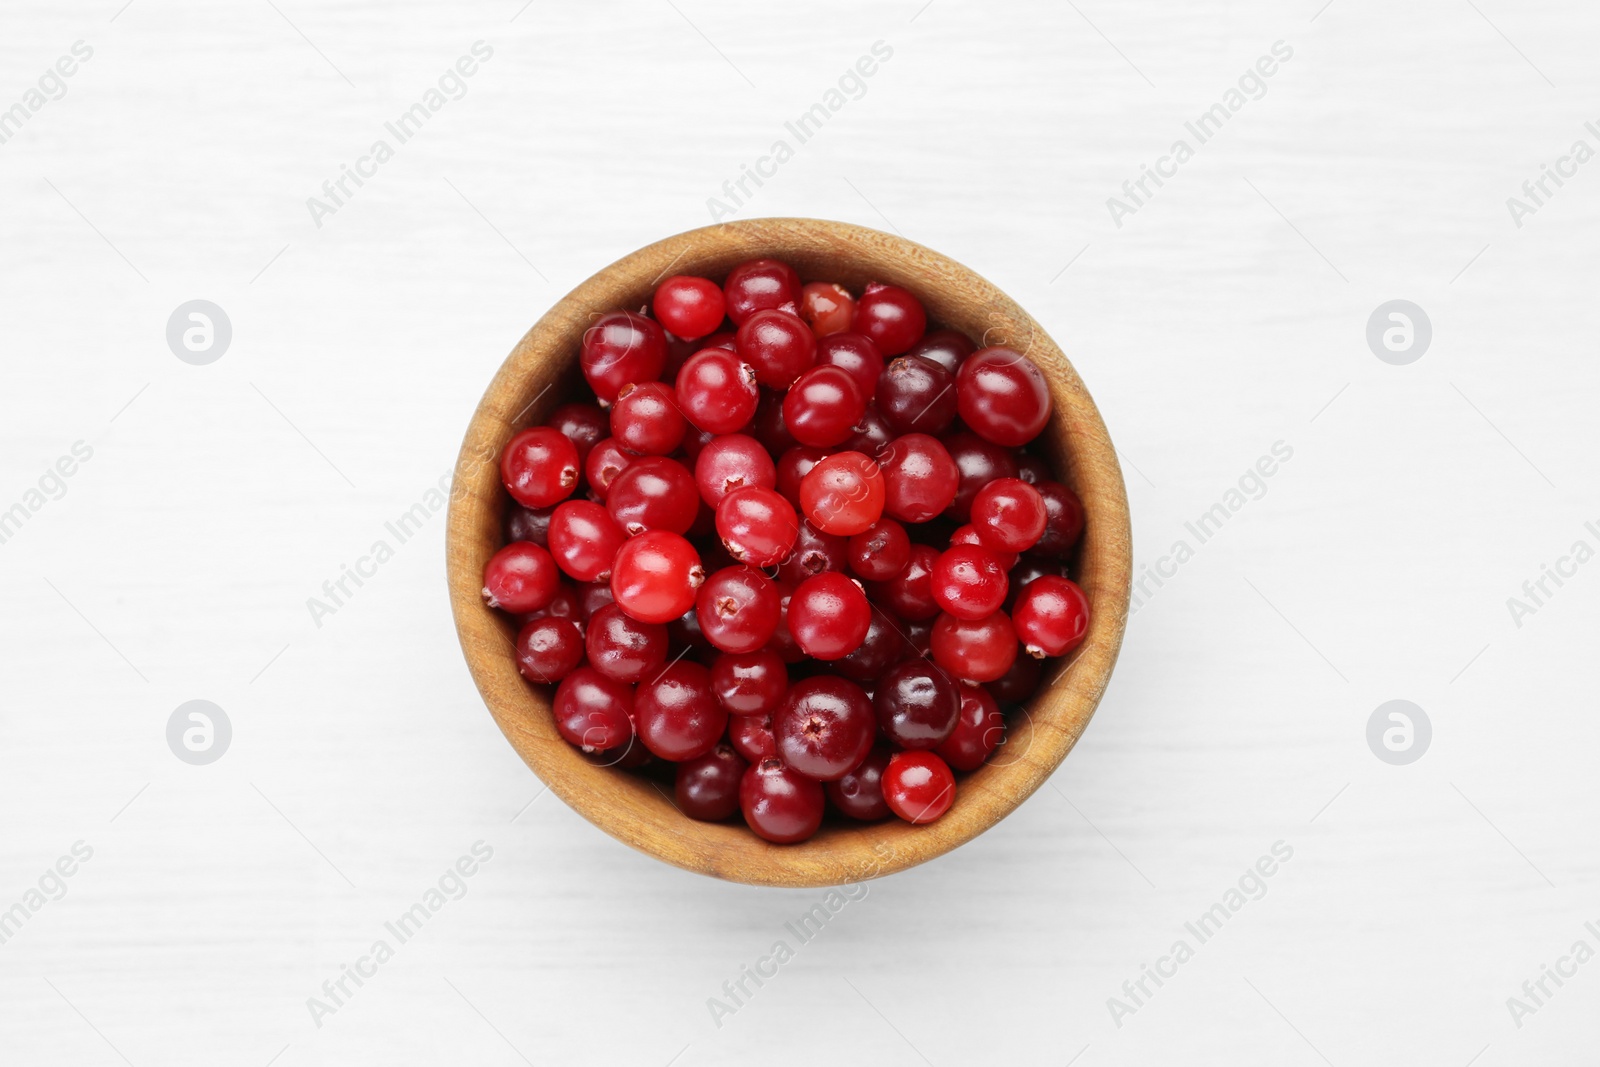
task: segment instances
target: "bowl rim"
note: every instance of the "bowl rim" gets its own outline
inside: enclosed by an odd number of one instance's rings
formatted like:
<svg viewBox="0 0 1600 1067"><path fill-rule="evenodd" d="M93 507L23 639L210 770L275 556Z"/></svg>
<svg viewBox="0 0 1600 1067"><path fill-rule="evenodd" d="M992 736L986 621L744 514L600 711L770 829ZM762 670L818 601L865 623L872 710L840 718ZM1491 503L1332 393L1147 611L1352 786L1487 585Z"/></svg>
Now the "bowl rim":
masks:
<svg viewBox="0 0 1600 1067"><path fill-rule="evenodd" d="M1118 458L1095 403L1065 354L1030 315L993 284L960 263L902 237L847 223L807 218L755 218L681 232L629 253L585 280L552 305L507 355L472 416L454 469L446 531L447 577L456 632L479 694L511 745L548 788L593 825L636 849L686 870L752 885L821 888L884 876L933 859L971 840L1011 813L1049 778L1081 736L1106 689L1125 633L1131 592L1131 519ZM1040 438L1059 477L1077 492L1088 516L1075 577L1091 601L1090 631L1085 641L1031 699L994 760L962 779L955 804L939 821L917 827L901 822L825 825L819 835L798 845L778 846L760 840L738 821L701 824L682 815L659 785L641 775L621 773L589 760L555 733L547 698L521 678L512 657L513 624L483 603L482 566L502 541L505 495L499 477L499 451L516 430L541 420L562 398L557 383L572 380L580 337L595 314L639 305L668 272L722 275L735 263L765 255L794 263L807 280L821 280L805 265L827 262L830 281L866 277L911 288L928 306L930 324L951 325L988 344L1019 347L1045 372L1052 398L1052 418Z"/></svg>

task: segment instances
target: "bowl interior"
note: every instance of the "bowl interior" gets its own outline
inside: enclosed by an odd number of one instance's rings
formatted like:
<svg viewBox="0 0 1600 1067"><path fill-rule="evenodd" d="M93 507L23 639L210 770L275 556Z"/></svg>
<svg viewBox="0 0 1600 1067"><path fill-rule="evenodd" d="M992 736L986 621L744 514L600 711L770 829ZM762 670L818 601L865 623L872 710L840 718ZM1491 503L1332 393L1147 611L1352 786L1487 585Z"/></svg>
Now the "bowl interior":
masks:
<svg viewBox="0 0 1600 1067"><path fill-rule="evenodd" d="M894 235L842 223L803 219L757 219L686 232L642 249L599 271L556 304L518 343L489 387L468 428L456 469L447 534L448 575L457 630L473 677L488 707L513 747L558 796L597 826L631 846L688 870L746 883L798 887L843 884L904 869L953 849L999 821L1041 785L1079 738L1107 685L1126 624L1131 566L1129 514L1119 465L1099 413L1064 353L1025 311L984 279L952 260ZM525 682L514 667L512 622L484 605L480 595L483 566L502 543L507 497L498 478L498 455L515 430L541 422L582 380L576 367L581 335L594 318L610 310L645 307L658 281L675 273L721 279L735 264L757 257L782 258L806 280L840 281L857 293L872 280L902 285L922 298L932 323L960 329L982 345L1007 345L1026 353L1044 372L1052 392L1053 414L1039 442L1058 474L1083 499L1087 520L1074 575L1091 602L1090 635L1068 659L1051 663L1035 698L1009 722L1006 742L983 768L959 780L957 798L945 816L930 825L826 823L812 840L788 847L765 843L740 823L709 824L683 817L670 798L670 784L591 762L555 732L546 692Z"/></svg>

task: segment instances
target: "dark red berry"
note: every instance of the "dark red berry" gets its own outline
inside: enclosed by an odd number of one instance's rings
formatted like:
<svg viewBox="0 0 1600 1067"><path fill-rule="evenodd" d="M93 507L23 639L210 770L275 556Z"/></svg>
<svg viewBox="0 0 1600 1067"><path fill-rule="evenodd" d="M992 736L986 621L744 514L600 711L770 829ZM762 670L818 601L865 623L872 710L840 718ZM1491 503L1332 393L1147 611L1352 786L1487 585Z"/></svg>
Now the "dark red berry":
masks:
<svg viewBox="0 0 1600 1067"><path fill-rule="evenodd" d="M836 366L848 372L856 382L866 400L871 403L875 395L879 378L885 367L885 359L871 340L858 333L838 333L821 339L817 345L816 364Z"/></svg>
<svg viewBox="0 0 1600 1067"><path fill-rule="evenodd" d="M1084 530L1085 516L1083 505L1070 488L1056 481L1044 480L1034 485L1043 499L1047 513L1045 532L1033 547L1034 552L1058 558L1066 556L1077 543Z"/></svg>
<svg viewBox="0 0 1600 1067"><path fill-rule="evenodd" d="M776 757L777 750L775 738L772 731L772 717L776 712L776 708L771 712L762 712L745 715L730 715L728 740L741 756L753 763Z"/></svg>
<svg viewBox="0 0 1600 1067"><path fill-rule="evenodd" d="M1027 444L1041 432L1049 418L1051 403L1048 387L1043 374L1030 359L1010 348L993 347L980 350L967 358L957 372L955 390L959 415L972 431L992 442L1014 448Z"/></svg>
<svg viewBox="0 0 1600 1067"><path fill-rule="evenodd" d="M776 489L796 507L800 508L800 487L806 474L819 462L828 455L828 450L797 445L782 452L776 464Z"/></svg>
<svg viewBox="0 0 1600 1067"><path fill-rule="evenodd" d="M661 381L625 384L619 392L610 414L611 437L627 452L649 455L666 455L677 449L684 439L687 423L678 408L674 390Z"/></svg>
<svg viewBox="0 0 1600 1067"><path fill-rule="evenodd" d="M848 547L850 568L860 578L867 581L886 581L901 573L909 561L911 544L904 527L893 519L881 519L850 538Z"/></svg>
<svg viewBox="0 0 1600 1067"><path fill-rule="evenodd" d="M518 432L507 445L501 459L501 474L508 491L517 502L531 508L551 507L569 496L577 485L579 478L579 462L577 448L570 439L559 431L548 427L531 427Z"/></svg>
<svg viewBox="0 0 1600 1067"><path fill-rule="evenodd" d="M848 540L840 536L821 532L807 521L802 521L794 544L789 553L779 564L777 575L780 580L796 586L814 575L830 571L845 572L848 566Z"/></svg>
<svg viewBox="0 0 1600 1067"><path fill-rule="evenodd" d="M585 648L590 666L616 682L635 683L658 671L667 661L669 643L667 627L661 624L642 622L631 617L613 603L598 609L590 619L585 637Z"/></svg>
<svg viewBox="0 0 1600 1067"><path fill-rule="evenodd" d="M879 457L878 463L885 480L885 514L902 522L919 523L928 521L947 509L954 500L958 487L958 470L949 453L938 440L925 434L913 433L896 438Z"/></svg>
<svg viewBox="0 0 1600 1067"><path fill-rule="evenodd" d="M998 703L1021 704L1032 698L1043 678L1044 662L1029 655L1018 655L1009 669L999 678L983 684L982 688L988 691Z"/></svg>
<svg viewBox="0 0 1600 1067"><path fill-rule="evenodd" d="M515 641L515 656L520 673L531 681L542 683L558 683L580 665L584 656L584 637L576 622L566 618L546 616L528 622L520 630Z"/></svg>
<svg viewBox="0 0 1600 1067"><path fill-rule="evenodd" d="M934 750L953 769L967 772L974 771L984 763L1003 740L1005 732L1004 718L994 697L981 686L960 686L961 709L956 726L949 737Z"/></svg>
<svg viewBox="0 0 1600 1067"><path fill-rule="evenodd" d="M907 354L932 360L954 374L965 359L975 350L976 346L967 336L955 330L942 329L927 333Z"/></svg>
<svg viewBox="0 0 1600 1067"><path fill-rule="evenodd" d="M899 624L877 606L870 606L871 617L867 632L859 646L843 657L830 663L832 670L839 675L865 685L874 685L890 667L907 656L907 648Z"/></svg>
<svg viewBox="0 0 1600 1067"><path fill-rule="evenodd" d="M766 759L747 768L741 783L740 802L746 822L757 835L769 841L782 844L796 843L810 838L820 826L824 812L824 792L821 784L786 766L778 759Z"/></svg>
<svg viewBox="0 0 1600 1067"><path fill-rule="evenodd" d="M788 689L787 669L782 659L769 648L743 653L725 653L717 656L710 667L712 687L722 707L732 716L752 716L772 713L780 707Z"/></svg>
<svg viewBox="0 0 1600 1067"><path fill-rule="evenodd" d="M590 452L585 463L585 471L588 483L595 498L601 502L607 502L609 490L615 480L633 461L636 457L624 451L619 443L608 437L598 442Z"/></svg>
<svg viewBox="0 0 1600 1067"><path fill-rule="evenodd" d="M634 312L618 310L601 315L584 333L580 353L580 365L585 378L599 400L607 404L615 400L620 389L630 383L657 380L663 371L667 357L666 339L660 324Z"/></svg>
<svg viewBox="0 0 1600 1067"><path fill-rule="evenodd" d="M678 764L675 774L675 796L679 809L692 818L703 821L721 821L729 818L740 811L739 797L741 781L749 763L727 743L719 743L707 753Z"/></svg>
<svg viewBox="0 0 1600 1067"><path fill-rule="evenodd" d="M818 675L798 681L791 686L782 708L774 718L773 725L779 756L786 765L806 776L822 782L837 779L859 764L873 744L875 724L872 704L859 686L845 679L826 675Z"/></svg>
<svg viewBox="0 0 1600 1067"><path fill-rule="evenodd" d="M855 425L866 411L866 399L850 373L836 366L815 366L802 374L785 395L783 403L783 420L790 434L802 444L824 448L840 444L851 436Z"/></svg>
<svg viewBox="0 0 1600 1067"><path fill-rule="evenodd" d="M817 337L799 316L786 311L770 309L754 312L740 324L736 336L736 350L739 357L753 368L759 384L778 390L788 389L795 380L816 362Z"/></svg>
<svg viewBox="0 0 1600 1067"><path fill-rule="evenodd" d="M639 736L652 753L661 758L676 761L688 760L710 751L722 737L727 726L728 716L717 701L711 686L708 669L697 663L679 659L638 683L634 700L634 718Z"/></svg>
<svg viewBox="0 0 1600 1067"><path fill-rule="evenodd" d="M592 448L609 434L609 422L607 414L598 405L590 403L568 403L557 407L545 422L546 426L556 429L571 440L578 451L580 472Z"/></svg>
<svg viewBox="0 0 1600 1067"><path fill-rule="evenodd" d="M850 818L861 821L878 821L892 814L883 796L882 778L893 752L886 744L876 744L863 760L838 780L825 783L824 788L828 799L838 811Z"/></svg>
<svg viewBox="0 0 1600 1067"><path fill-rule="evenodd" d="M954 375L933 361L914 356L903 356L890 362L880 375L875 398L877 409L896 434L914 433L939 434L948 428L956 416L957 400Z"/></svg>
<svg viewBox="0 0 1600 1067"><path fill-rule="evenodd" d="M548 530L555 508L527 508L513 501L508 507L507 526L507 541L528 541L548 548Z"/></svg>
<svg viewBox="0 0 1600 1067"><path fill-rule="evenodd" d="M972 501L985 486L998 479L1016 477L1018 470L1013 450L992 443L967 430L947 436L941 441L956 466L959 477L957 493L945 515L959 522L967 522L970 517Z"/></svg>
<svg viewBox="0 0 1600 1067"><path fill-rule="evenodd" d="M548 550L529 542L512 542L496 552L485 566L482 594L488 606L519 615L537 611L545 606L556 592L560 579L559 571Z"/></svg>
<svg viewBox="0 0 1600 1067"><path fill-rule="evenodd" d="M693 524L701 503L694 476L676 460L659 456L643 456L637 458L614 479L606 496L606 507L618 526L631 537L649 530L662 530L685 535Z"/></svg>
<svg viewBox="0 0 1600 1067"><path fill-rule="evenodd" d="M939 550L927 545L911 544L906 568L892 579L874 586L874 596L894 614L905 620L929 620L939 615L941 610L932 593L931 582L933 569L940 554Z"/></svg>
<svg viewBox="0 0 1600 1067"><path fill-rule="evenodd" d="M588 666L579 666L562 680L552 700L552 712L558 732L570 743L591 752L617 748L632 739L634 732L631 717L634 695L632 686L614 681Z"/></svg>
<svg viewBox="0 0 1600 1067"><path fill-rule="evenodd" d="M798 314L802 291L799 275L789 265L773 259L756 259L739 264L730 271L724 283L724 292L727 316L737 327L756 311L771 308Z"/></svg>
<svg viewBox="0 0 1600 1067"><path fill-rule="evenodd" d="M930 751L906 751L893 754L883 774L882 787L886 803L894 814L911 823L923 824L935 821L949 809L955 798L954 776L945 762Z"/></svg>
<svg viewBox="0 0 1600 1067"><path fill-rule="evenodd" d="M857 303L852 326L853 331L871 338L885 356L896 356L909 350L923 335L926 325L926 313L920 301L908 291L897 285L869 284Z"/></svg>
<svg viewBox="0 0 1600 1067"><path fill-rule="evenodd" d="M748 653L763 648L771 639L779 622L780 592L775 583L759 571L747 565L736 565L719 570L708 576L697 593L696 612L702 633L715 648L727 653Z"/></svg>
<svg viewBox="0 0 1600 1067"><path fill-rule="evenodd" d="M906 749L935 749L948 738L957 725L961 706L960 686L937 665L919 658L905 661L890 669L877 684L873 700L878 725L884 737L895 746Z"/></svg>

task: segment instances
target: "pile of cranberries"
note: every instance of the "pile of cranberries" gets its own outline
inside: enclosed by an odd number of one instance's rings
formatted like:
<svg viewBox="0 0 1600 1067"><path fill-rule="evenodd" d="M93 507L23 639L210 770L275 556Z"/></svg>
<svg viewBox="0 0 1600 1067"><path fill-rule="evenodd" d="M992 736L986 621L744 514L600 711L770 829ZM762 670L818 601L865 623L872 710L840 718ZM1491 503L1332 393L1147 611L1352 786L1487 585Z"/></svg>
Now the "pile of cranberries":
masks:
<svg viewBox="0 0 1600 1067"><path fill-rule="evenodd" d="M1024 354L929 325L918 297L896 285L869 284L858 298L834 282L804 283L789 264L765 258L737 265L723 283L682 275L661 281L648 309L601 314L582 338L580 366L592 396L557 407L547 424L518 431L500 458L510 506L507 543L485 566L484 598L517 620L516 664L530 682L555 685L552 708L560 735L598 761L651 774L674 764L676 802L687 817L710 821L742 815L756 835L776 843L802 842L816 832L829 805L849 819L933 822L953 804L957 772L975 771L1004 739L1006 710L1034 694L1046 660L1075 650L1088 630L1088 601L1067 570L1085 521L1080 501L1028 447L1047 424L1051 403L1043 374Z"/></svg>

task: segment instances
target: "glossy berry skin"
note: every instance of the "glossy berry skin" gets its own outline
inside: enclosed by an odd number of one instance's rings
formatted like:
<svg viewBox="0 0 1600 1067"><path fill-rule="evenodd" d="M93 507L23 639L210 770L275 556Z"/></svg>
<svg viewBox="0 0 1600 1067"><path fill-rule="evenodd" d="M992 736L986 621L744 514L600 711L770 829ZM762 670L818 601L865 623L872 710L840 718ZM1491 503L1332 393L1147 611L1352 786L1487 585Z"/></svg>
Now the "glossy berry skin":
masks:
<svg viewBox="0 0 1600 1067"><path fill-rule="evenodd" d="M930 591L942 610L963 620L981 619L1000 609L1008 592L1007 572L995 553L983 546L954 545L939 556L934 565L930 580Z"/></svg>
<svg viewBox="0 0 1600 1067"><path fill-rule="evenodd" d="M766 759L775 759L777 754L776 741L772 731L772 718L776 711L730 716L728 738L730 743L740 755L752 763L758 763Z"/></svg>
<svg viewBox="0 0 1600 1067"><path fill-rule="evenodd" d="M903 523L919 523L928 521L947 509L955 499L959 481L958 470L949 453L938 440L926 434L912 433L896 438L879 457L879 467L885 479L885 514Z"/></svg>
<svg viewBox="0 0 1600 1067"><path fill-rule="evenodd" d="M859 647L830 664L833 673L866 686L875 685L888 669L909 655L906 643L902 635L903 626L875 605L870 606L871 616L867 632Z"/></svg>
<svg viewBox="0 0 1600 1067"><path fill-rule="evenodd" d="M508 507L507 524L507 541L528 541L548 548L548 530L555 508L530 509L514 502Z"/></svg>
<svg viewBox="0 0 1600 1067"><path fill-rule="evenodd" d="M584 637L577 623L567 618L547 616L528 621L519 631L514 644L514 652L519 672L530 681L542 683L556 683L563 679L582 663L584 656Z"/></svg>
<svg viewBox="0 0 1600 1067"><path fill-rule="evenodd" d="M652 302L652 309L656 318L671 334L688 341L712 335L721 325L725 316L725 301L722 288L709 279L694 276L676 275L666 279L657 286Z"/></svg>
<svg viewBox="0 0 1600 1067"><path fill-rule="evenodd" d="M578 624L581 634L584 624L579 603L577 586L563 581L558 583L556 590L549 601L541 609L518 617L519 624L525 624L537 619L552 618L572 621Z"/></svg>
<svg viewBox="0 0 1600 1067"><path fill-rule="evenodd" d="M585 475L592 494L599 502L606 502L610 488L615 480L637 457L624 451L619 443L610 438L604 438L591 449L585 462Z"/></svg>
<svg viewBox="0 0 1600 1067"><path fill-rule="evenodd" d="M786 664L794 664L803 661L806 655L795 641L788 624L788 613L794 587L780 580L780 621L772 639L767 647L782 658Z"/></svg>
<svg viewBox="0 0 1600 1067"><path fill-rule="evenodd" d="M798 534L799 522L792 505L774 490L758 486L746 486L728 493L716 507L716 531L733 559L754 567L769 567L781 561L790 551Z"/></svg>
<svg viewBox="0 0 1600 1067"><path fill-rule="evenodd" d="M814 366L801 375L785 395L783 402L783 420L790 434L801 444L827 449L847 440L866 411L866 399L850 373L836 366Z"/></svg>
<svg viewBox="0 0 1600 1067"><path fill-rule="evenodd" d="M878 380L885 367L885 360L874 343L863 335L846 332L824 337L817 345L816 364L836 366L848 372L856 382L866 400L871 403L875 395Z"/></svg>
<svg viewBox="0 0 1600 1067"><path fill-rule="evenodd" d="M727 317L737 326L741 325L755 312L765 309L779 309L794 314L798 313L803 288L798 275L788 264L772 259L755 259L736 265L725 278L724 291Z"/></svg>
<svg viewBox="0 0 1600 1067"><path fill-rule="evenodd" d="M937 665L919 658L902 662L884 674L875 689L873 700L878 726L884 738L899 748L933 750L944 742L957 727L961 706L960 686Z"/></svg>
<svg viewBox="0 0 1600 1067"><path fill-rule="evenodd" d="M694 462L694 477L702 499L710 508L715 508L727 493L747 485L753 485L771 489L777 485L777 470L771 455L752 437L741 433L713 436L700 450Z"/></svg>
<svg viewBox="0 0 1600 1067"><path fill-rule="evenodd" d="M690 357L679 370L674 384L679 410L696 428L716 434L733 433L745 428L755 414L760 397L754 370L734 353L720 348L706 348Z"/></svg>
<svg viewBox="0 0 1600 1067"><path fill-rule="evenodd" d="M1044 533L1047 519L1046 503L1038 490L1017 478L1000 478L983 487L974 498L971 513L972 524L979 541L996 551L1021 552L1033 547Z"/></svg>
<svg viewBox="0 0 1600 1067"><path fill-rule="evenodd" d="M763 648L771 639L779 622L780 592L774 582L750 566L735 565L717 571L709 576L699 589L696 600L696 615L705 638L718 650L730 653L748 653Z"/></svg>
<svg viewBox="0 0 1600 1067"><path fill-rule="evenodd" d="M807 521L802 521L796 540L790 552L778 566L778 578L794 587L814 575L830 571L845 572L848 566L848 542L845 538L819 531Z"/></svg>
<svg viewBox="0 0 1600 1067"><path fill-rule="evenodd" d="M560 579L559 571L548 550L529 542L512 542L496 552L485 566L482 594L488 606L519 615L537 611L546 606L556 592Z"/></svg>
<svg viewBox="0 0 1600 1067"><path fill-rule="evenodd" d="M891 758L882 778L882 788L886 803L894 814L910 823L923 824L935 821L949 809L955 799L955 780L949 766L934 753L925 751L896 752Z"/></svg>
<svg viewBox="0 0 1600 1067"><path fill-rule="evenodd" d="M892 357L908 351L922 336L926 327L926 314L921 302L912 294L900 286L869 284L857 303L852 326L853 331L865 335L874 342L885 356Z"/></svg>
<svg viewBox="0 0 1600 1067"><path fill-rule="evenodd" d="M597 405L589 403L568 403L557 407L545 422L546 426L557 430L572 441L578 452L580 472L592 448L609 434L609 420L606 412Z"/></svg>
<svg viewBox="0 0 1600 1067"><path fill-rule="evenodd" d="M1047 514L1046 526L1043 534L1031 551L1056 558L1065 557L1077 543L1083 532L1085 524L1085 513L1082 503L1070 488L1054 480L1044 480L1035 485L1043 500Z"/></svg>
<svg viewBox="0 0 1600 1067"><path fill-rule="evenodd" d="M580 353L580 365L586 380L603 405L615 400L620 389L629 383L653 381L660 377L667 359L666 336L658 323L634 312L618 310L601 315L584 333Z"/></svg>
<svg viewBox="0 0 1600 1067"><path fill-rule="evenodd" d="M776 463L776 489L787 499L798 508L800 504L800 487L805 475L830 453L824 449L797 445L782 452Z"/></svg>
<svg viewBox="0 0 1600 1067"><path fill-rule="evenodd" d="M953 375L939 364L921 357L903 356L890 362L880 375L875 398L877 409L893 432L900 434L913 433L940 434L948 428L956 416L957 400Z"/></svg>
<svg viewBox="0 0 1600 1067"><path fill-rule="evenodd" d="M877 821L888 817L891 813L883 795L882 778L893 752L887 745L876 744L857 766L838 779L825 784L825 792L828 799L838 811L850 818L861 821Z"/></svg>
<svg viewBox="0 0 1600 1067"><path fill-rule="evenodd" d="M783 394L774 390L761 388L756 412L745 432L754 437L774 456L779 456L798 444L786 426L783 415Z"/></svg>
<svg viewBox="0 0 1600 1067"><path fill-rule="evenodd" d="M876 730L873 707L861 687L845 679L827 675L818 675L800 680L791 686L783 706L774 718L773 725L779 756L787 766L810 778L820 781L836 780L860 763L872 746Z"/></svg>
<svg viewBox="0 0 1600 1067"><path fill-rule="evenodd" d="M625 450L632 453L648 455L666 455L677 449L684 439L688 424L678 409L674 390L663 382L628 383L621 388L610 414L611 437Z"/></svg>
<svg viewBox="0 0 1600 1067"><path fill-rule="evenodd" d="M1018 655L1017 635L1011 620L1003 611L997 611L985 618L977 620L966 620L942 613L935 622L930 639L931 654L934 662L959 679L980 683L998 680L1011 668Z"/></svg>
<svg viewBox="0 0 1600 1067"><path fill-rule="evenodd" d="M840 447L845 450L860 452L871 457L876 461L882 458L887 448L894 439L895 435L884 418L876 409L870 407L852 429L852 434Z"/></svg>
<svg viewBox="0 0 1600 1067"><path fill-rule="evenodd" d="M1014 448L1027 444L1042 431L1050 415L1051 403L1045 376L1030 359L1010 348L992 347L975 352L962 363L956 375L957 410L961 418L972 431L994 443Z"/></svg>
<svg viewBox="0 0 1600 1067"><path fill-rule="evenodd" d="M1076 583L1064 577L1043 576L1032 581L1018 597L1012 616L1017 634L1029 655L1037 658L1062 655L1077 648L1087 636L1089 621L1089 605L1086 595Z"/></svg>
<svg viewBox="0 0 1600 1067"><path fill-rule="evenodd" d="M531 427L518 432L508 443L501 457L501 473L504 484L514 500L530 509L551 507L570 496L579 481L579 460L577 448L567 436L549 427Z"/></svg>
<svg viewBox="0 0 1600 1067"><path fill-rule="evenodd" d="M993 549L986 545L979 539L976 529L970 522L954 530L950 536L950 543L952 547L959 545L978 546L984 547L995 556L1003 570L1009 573L1017 564L1019 557L1018 553Z"/></svg>
<svg viewBox="0 0 1600 1067"><path fill-rule="evenodd" d="M722 737L727 727L727 715L715 699L708 670L700 664L678 659L639 683L634 697L634 717L639 737L652 753L661 758L676 761L692 759L711 750Z"/></svg>
<svg viewBox="0 0 1600 1067"><path fill-rule="evenodd" d="M612 680L625 683L635 683L657 672L667 662L669 643L667 627L661 624L641 622L629 616L613 603L596 610L589 622L584 641L589 665Z"/></svg>
<svg viewBox="0 0 1600 1067"><path fill-rule="evenodd" d="M999 678L983 684L982 688L991 694L998 703L1021 704L1032 698L1043 679L1044 661L1029 655L1018 655L1009 670Z"/></svg>
<svg viewBox="0 0 1600 1067"><path fill-rule="evenodd" d="M862 453L846 451L833 454L821 460L803 478L800 487L801 508L807 519L822 532L847 537L866 531L882 516L885 493L884 479L877 464Z"/></svg>
<svg viewBox="0 0 1600 1067"><path fill-rule="evenodd" d="M965 335L951 328L928 332L907 354L932 360L954 374L964 360L976 349L976 345Z"/></svg>
<svg viewBox="0 0 1600 1067"><path fill-rule="evenodd" d="M626 539L623 531L604 506L590 501L567 500L558 505L552 516L548 537L549 550L554 560L563 572L580 582L593 582L609 580L614 557Z"/></svg>
<svg viewBox="0 0 1600 1067"><path fill-rule="evenodd" d="M745 772L740 789L740 805L748 826L762 839L781 844L799 843L813 836L821 823L826 805L822 784L786 766L779 759L766 759L750 766Z"/></svg>
<svg viewBox="0 0 1600 1067"><path fill-rule="evenodd" d="M911 621L930 620L942 613L937 600L933 597L931 585L933 569L941 552L929 545L911 544L906 568L895 577L874 587L874 596L899 618Z"/></svg>
<svg viewBox="0 0 1600 1067"><path fill-rule="evenodd" d="M581 585L578 590L578 619L587 627L601 608L614 603L609 580L606 581Z"/></svg>
<svg viewBox="0 0 1600 1067"><path fill-rule="evenodd" d="M703 821L722 821L739 812L740 784L749 763L726 742L718 744L705 754L678 764L675 774L675 798L680 810L691 818Z"/></svg>
<svg viewBox="0 0 1600 1067"><path fill-rule="evenodd" d="M800 315L819 339L849 330L853 319L856 302L849 292L837 283L813 282L803 286L800 303Z"/></svg>
<svg viewBox="0 0 1600 1067"><path fill-rule="evenodd" d="M607 510L624 533L631 537L649 530L663 530L678 534L686 534L693 524L700 506L700 499L693 475L681 463L666 457L649 456L636 458L613 481L606 497Z"/></svg>
<svg viewBox="0 0 1600 1067"><path fill-rule="evenodd" d="M770 649L764 648L745 653L725 653L717 657L710 667L712 687L721 706L732 716L751 716L773 713L781 707L788 688L787 668L782 659Z"/></svg>
<svg viewBox="0 0 1600 1067"><path fill-rule="evenodd" d="M690 543L680 535L668 531L650 530L633 537L622 546L614 560L611 585L616 604L631 617L643 622L667 623L681 616L694 605L696 592L705 577L698 555Z"/></svg>
<svg viewBox="0 0 1600 1067"><path fill-rule="evenodd" d="M1053 471L1048 462L1038 455L1024 455L1016 456L1017 472L1016 476L1031 485L1038 487L1043 483L1053 480Z"/></svg>
<svg viewBox="0 0 1600 1067"><path fill-rule="evenodd" d="M579 666L562 680L552 700L552 713L558 731L568 742L589 752L613 749L633 739L634 731L630 716L634 701L633 687L610 679L588 666Z"/></svg>
<svg viewBox="0 0 1600 1067"><path fill-rule="evenodd" d="M787 311L769 309L754 312L741 323L736 334L736 350L739 357L753 368L758 382L772 389L785 390L816 361L817 337L801 318Z"/></svg>
<svg viewBox="0 0 1600 1067"><path fill-rule="evenodd" d="M981 686L960 686L961 709L956 726L947 739L934 750L954 770L970 772L981 766L1004 739L1005 723L995 698Z"/></svg>
<svg viewBox="0 0 1600 1067"><path fill-rule="evenodd" d="M864 581L885 581L893 578L903 571L910 559L911 544L903 526L894 520L883 518L850 538L848 548L850 569Z"/></svg>
<svg viewBox="0 0 1600 1067"><path fill-rule="evenodd" d="M839 572L826 572L807 579L796 588L790 602L787 619L789 630L802 651L815 659L830 661L839 659L859 647L866 635L871 621L870 605L860 586Z"/></svg>
<svg viewBox="0 0 1600 1067"><path fill-rule="evenodd" d="M959 476L957 493L945 515L959 522L967 522L970 518L972 501L983 488L997 479L1017 477L1018 467L1013 450L994 444L966 430L946 437L941 440L957 468Z"/></svg>

